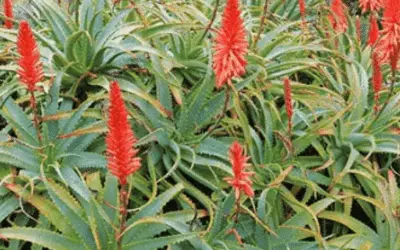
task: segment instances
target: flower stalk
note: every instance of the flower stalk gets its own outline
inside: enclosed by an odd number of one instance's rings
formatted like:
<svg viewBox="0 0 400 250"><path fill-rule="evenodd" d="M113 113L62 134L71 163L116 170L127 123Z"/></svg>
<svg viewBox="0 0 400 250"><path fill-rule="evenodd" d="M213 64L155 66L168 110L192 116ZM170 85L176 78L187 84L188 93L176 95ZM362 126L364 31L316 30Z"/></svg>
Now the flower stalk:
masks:
<svg viewBox="0 0 400 250"><path fill-rule="evenodd" d="M375 45L378 40L379 36L379 29L378 24L376 18L374 14L371 14L370 18L370 22L369 37L368 43L371 47Z"/></svg>
<svg viewBox="0 0 400 250"><path fill-rule="evenodd" d="M376 114L379 110L379 101L381 88L382 86L383 76L382 74L378 56L376 52L374 52L373 55L372 59L373 69L373 74L372 79L374 94L374 110Z"/></svg>
<svg viewBox="0 0 400 250"><path fill-rule="evenodd" d="M292 95L291 84L289 78L285 77L287 78L284 78L284 93L285 107L288 118L288 132L290 136L292 132L292 118L293 114Z"/></svg>
<svg viewBox="0 0 400 250"><path fill-rule="evenodd" d="M123 234L126 228L126 221L128 209L129 200L128 183L121 185L120 192L120 198L119 196L120 202L120 208L119 213L120 211L120 223L119 230L116 237L118 250L122 250L122 242Z"/></svg>
<svg viewBox="0 0 400 250"><path fill-rule="evenodd" d="M362 39L361 32L361 21L359 16L357 14L356 21L356 32L357 40L360 44Z"/></svg>
<svg viewBox="0 0 400 250"><path fill-rule="evenodd" d="M108 125L108 133L106 138L108 169L118 180L120 184L120 194L119 198L120 202L120 225L119 230L116 234L118 249L122 249L122 236L126 227L127 212L129 201L129 197L127 177L139 170L141 164L139 156L137 157L138 150L133 148L137 140L132 130L128 121L128 113L126 109L118 83L115 81L111 83L110 90L110 101Z"/></svg>
<svg viewBox="0 0 400 250"><path fill-rule="evenodd" d="M263 31L264 31L264 28L268 11L269 0L265 0L264 6L263 9L263 13L261 17L260 23L260 27L258 32L254 40L253 44L253 48L254 50L257 46L257 43L259 40Z"/></svg>
<svg viewBox="0 0 400 250"><path fill-rule="evenodd" d="M34 35L28 22L24 20L20 23L17 42L17 49L20 56L18 62L19 68L17 72L19 76L20 80L26 87L30 95L30 105L32 109L33 115L33 122L36 129L39 142L43 141L42 140L40 129L39 119L37 107L36 100L34 93L37 88L35 85L43 79L43 69L42 65L40 61L40 55Z"/></svg>
<svg viewBox="0 0 400 250"><path fill-rule="evenodd" d="M8 29L12 29L13 27L13 7L12 0L4 0L3 5L4 12L5 18L6 18L4 23L4 27Z"/></svg>
<svg viewBox="0 0 400 250"><path fill-rule="evenodd" d="M221 0L216 0L214 9L210 21L205 29L205 30L200 39L199 38L199 43L203 41L203 39L204 39L211 28L213 24L214 23L217 16L218 6L219 8L219 1Z"/></svg>
<svg viewBox="0 0 400 250"><path fill-rule="evenodd" d="M305 0L298 0L299 9L301 17L302 25L305 30L306 27L306 4Z"/></svg>

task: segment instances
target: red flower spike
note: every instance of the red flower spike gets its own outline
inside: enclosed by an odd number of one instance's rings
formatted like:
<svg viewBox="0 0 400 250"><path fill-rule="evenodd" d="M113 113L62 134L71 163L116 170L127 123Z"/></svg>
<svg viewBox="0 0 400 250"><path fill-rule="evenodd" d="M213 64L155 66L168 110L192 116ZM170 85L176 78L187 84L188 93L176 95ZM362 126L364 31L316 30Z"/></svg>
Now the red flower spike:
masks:
<svg viewBox="0 0 400 250"><path fill-rule="evenodd" d="M13 9L12 0L4 0L3 6L4 12L5 17L9 18L5 20L4 27L8 29L12 29L13 28L13 24L11 19L13 19Z"/></svg>
<svg viewBox="0 0 400 250"><path fill-rule="evenodd" d="M20 81L25 84L29 92L33 92L36 88L36 84L42 80L43 76L43 70L42 65L40 61L40 54L36 42L29 24L27 21L21 21L19 28L17 43L17 49L20 56L18 63L19 65L18 73L20 77Z"/></svg>
<svg viewBox="0 0 400 250"><path fill-rule="evenodd" d="M213 68L216 75L216 87L221 88L225 83L230 82L232 78L242 76L246 72L245 68L247 64L245 57L247 53L249 44L246 39L246 33L243 21L240 15L238 0L228 0L222 17L222 23L221 27L218 31L215 40L213 62Z"/></svg>
<svg viewBox="0 0 400 250"><path fill-rule="evenodd" d="M371 14L370 19L370 24L369 37L368 44L373 47L378 40L379 36L379 29L378 24L376 18L374 14Z"/></svg>
<svg viewBox="0 0 400 250"><path fill-rule="evenodd" d="M368 10L372 12L377 11L379 11L383 4L383 0L359 0L359 5L362 10L363 13L367 12Z"/></svg>
<svg viewBox="0 0 400 250"><path fill-rule="evenodd" d="M331 5L331 11L332 13L328 17L332 25L333 29L337 32L345 32L347 29L348 25L347 20L347 18L345 14L345 7L341 0L333 0L332 4Z"/></svg>
<svg viewBox="0 0 400 250"><path fill-rule="evenodd" d="M390 61L392 67L397 65L398 58L399 52L398 52L400 45L400 1L396 0L386 0L386 6L384 12L382 24L382 28L380 41L377 47L380 54L380 59L381 57L382 62L386 62Z"/></svg>
<svg viewBox="0 0 400 250"><path fill-rule="evenodd" d="M306 5L305 0L298 0L300 15L301 13L301 17L304 21L306 14Z"/></svg>
<svg viewBox="0 0 400 250"><path fill-rule="evenodd" d="M356 19L356 31L357 39L360 43L361 41L361 21L359 16L357 16Z"/></svg>
<svg viewBox="0 0 400 250"><path fill-rule="evenodd" d="M134 145L137 141L128 121L128 113L125 106L118 83L115 81L111 83L110 92L110 102L108 123L108 133L106 138L107 152L108 168L111 173L112 174L117 177L121 185L125 185L127 182L127 177L138 170L141 165L140 158L136 157L138 150L134 148Z"/></svg>
<svg viewBox="0 0 400 250"><path fill-rule="evenodd" d="M245 170L249 157L244 155L244 151L242 147L239 143L235 141L231 146L229 152L230 159L234 176L225 178L223 179L229 183L235 191L235 197L237 201L240 197L241 192L243 192L249 197L254 197L254 191L252 187L252 182L250 176L254 175L254 172L245 172Z"/></svg>
<svg viewBox="0 0 400 250"><path fill-rule="evenodd" d="M390 62L392 71L396 71L397 69L397 64L399 59L400 53L400 46L399 44L390 56Z"/></svg>
<svg viewBox="0 0 400 250"><path fill-rule="evenodd" d="M291 133L292 125L293 108L292 103L292 97L291 84L289 78L285 77L287 78L284 78L284 96L286 112L288 117L288 127L289 133Z"/></svg>
<svg viewBox="0 0 400 250"><path fill-rule="evenodd" d="M384 13L383 17L385 22L393 23L397 23L397 25L400 21L400 2L397 0L386 0L386 4L385 6Z"/></svg>
<svg viewBox="0 0 400 250"><path fill-rule="evenodd" d="M372 59L372 63L373 73L372 80L374 95L374 103L375 101L374 108L375 112L378 112L379 106L379 99L380 93L382 86L383 76L381 70L378 54L375 52L374 51Z"/></svg>

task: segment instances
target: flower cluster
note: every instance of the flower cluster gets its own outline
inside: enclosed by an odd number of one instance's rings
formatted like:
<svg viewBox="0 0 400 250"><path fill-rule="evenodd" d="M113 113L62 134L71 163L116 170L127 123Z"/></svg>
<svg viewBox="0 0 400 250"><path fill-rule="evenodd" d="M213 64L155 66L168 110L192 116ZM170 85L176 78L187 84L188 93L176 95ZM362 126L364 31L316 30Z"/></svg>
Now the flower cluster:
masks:
<svg viewBox="0 0 400 250"><path fill-rule="evenodd" d="M382 26L381 37L377 46L380 56L381 61L386 62L390 62L393 71L397 68L397 63L399 58L400 46L400 1L396 0L387 0L384 12Z"/></svg>
<svg viewBox="0 0 400 250"><path fill-rule="evenodd" d="M348 26L347 19L345 12L345 7L341 0L333 0L331 4L331 11L332 13L328 17L332 25L333 29L337 32L344 32L346 31Z"/></svg>
<svg viewBox="0 0 400 250"><path fill-rule="evenodd" d="M359 16L357 16L356 19L356 31L357 39L360 43L361 41L361 21Z"/></svg>
<svg viewBox="0 0 400 250"><path fill-rule="evenodd" d="M233 77L238 77L246 73L245 68L247 64L245 57L248 50L248 43L246 37L246 33L243 21L240 15L239 5L238 0L228 0L222 17L222 25L217 34L214 47L215 53L213 59L213 68L216 75L216 87L221 88L225 83L230 82Z"/></svg>
<svg viewBox="0 0 400 250"><path fill-rule="evenodd" d="M303 20L304 21L306 14L306 5L305 0L298 0L299 8L300 13L301 17Z"/></svg>
<svg viewBox="0 0 400 250"><path fill-rule="evenodd" d="M370 24L369 37L368 44L373 47L378 40L379 36L379 29L377 21L375 15L371 14L370 19Z"/></svg>
<svg viewBox="0 0 400 250"><path fill-rule="evenodd" d="M244 156L244 151L242 147L239 143L235 141L230 148L229 154L233 172L234 176L232 177L228 177L224 179L229 184L230 184L235 191L235 198L238 200L240 197L241 192L243 192L249 197L254 197L254 191L252 187L252 182L250 176L254 175L254 172L245 172L246 163L250 157Z"/></svg>
<svg viewBox="0 0 400 250"><path fill-rule="evenodd" d="M33 34L29 24L27 21L21 21L19 26L19 30L17 44L17 49L20 56L18 63L19 65L18 73L20 77L20 81L25 84L29 92L34 92L37 83L40 82L43 77L43 70L42 65L40 61L40 54Z"/></svg>
<svg viewBox="0 0 400 250"><path fill-rule="evenodd" d="M287 78L284 78L284 96L286 112L288 117L288 130L290 134L292 127L293 106L292 105L292 95L291 84L289 78L285 77Z"/></svg>
<svg viewBox="0 0 400 250"><path fill-rule="evenodd" d="M127 182L127 177L138 170L141 165L139 156L137 157L138 150L134 148L134 145L137 141L128 121L128 113L125 106L118 83L116 82L112 82L110 88L110 102L108 124L108 133L106 138L108 166L109 171L115 176L117 177L121 185L125 185Z"/></svg>
<svg viewBox="0 0 400 250"><path fill-rule="evenodd" d="M363 13L367 12L368 10L372 12L377 11L382 7L383 0L359 0L360 9L361 8Z"/></svg>
<svg viewBox="0 0 400 250"><path fill-rule="evenodd" d="M8 29L12 29L13 27L12 18L13 20L13 9L12 0L4 0L3 4L4 14L7 19L6 19L4 23L4 27Z"/></svg>
<svg viewBox="0 0 400 250"><path fill-rule="evenodd" d="M379 97L380 91L382 87L383 76L382 74L380 65L378 55L375 51L373 54L372 63L373 72L372 81L374 93L374 99L375 103L374 108L375 112L377 112L379 108Z"/></svg>

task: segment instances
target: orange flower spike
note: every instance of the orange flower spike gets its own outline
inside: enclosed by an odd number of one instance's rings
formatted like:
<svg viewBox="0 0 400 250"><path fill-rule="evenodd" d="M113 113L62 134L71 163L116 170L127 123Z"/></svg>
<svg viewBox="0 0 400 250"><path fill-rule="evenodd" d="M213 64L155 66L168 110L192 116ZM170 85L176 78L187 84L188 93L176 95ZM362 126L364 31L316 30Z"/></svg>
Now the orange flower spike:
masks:
<svg viewBox="0 0 400 250"><path fill-rule="evenodd" d="M288 117L288 129L290 135L292 128L293 104L292 106L292 95L291 84L289 78L285 77L287 78L284 78L284 96L286 112Z"/></svg>
<svg viewBox="0 0 400 250"><path fill-rule="evenodd" d="M246 32L243 20L240 16L241 12L240 13L238 0L228 0L222 16L222 24L217 33L214 43L213 69L216 75L216 87L221 88L225 83L230 82L232 78L241 76L245 74L247 62L244 56L247 54L249 45L246 39Z"/></svg>
<svg viewBox="0 0 400 250"><path fill-rule="evenodd" d="M19 26L19 30L17 42L17 49L20 56L18 63L19 65L18 73L20 77L20 81L25 84L29 92L33 93L36 88L36 84L42 80L43 76L43 70L42 65L40 61L40 54L32 31L28 22L23 20Z"/></svg>
<svg viewBox="0 0 400 250"><path fill-rule="evenodd" d="M400 2L397 0L386 0L386 3L384 11L384 22L400 24Z"/></svg>
<svg viewBox="0 0 400 250"><path fill-rule="evenodd" d="M298 0L300 15L301 13L301 17L304 21L306 14L306 5L305 0Z"/></svg>
<svg viewBox="0 0 400 250"><path fill-rule="evenodd" d="M379 36L379 29L378 24L376 18L374 14L371 14L370 19L370 24L369 37L368 44L373 47L378 40Z"/></svg>
<svg viewBox="0 0 400 250"><path fill-rule="evenodd" d="M377 11L379 11L383 4L383 0L359 0L359 5L362 10L363 13L367 12L368 10L372 12Z"/></svg>
<svg viewBox="0 0 400 250"><path fill-rule="evenodd" d="M391 55L390 58L390 63L392 71L396 71L397 70L397 66L400 54L400 45L398 45Z"/></svg>
<svg viewBox="0 0 400 250"><path fill-rule="evenodd" d="M118 83L115 81L111 83L110 90L110 102L108 124L108 133L106 138L107 152L108 168L111 173L118 178L121 186L126 184L127 177L138 170L142 164L140 158L136 156L139 151L133 147L137 140L128 121L128 113L125 106Z"/></svg>
<svg viewBox="0 0 400 250"><path fill-rule="evenodd" d="M254 191L252 187L252 182L250 176L254 175L254 172L245 172L245 170L249 157L244 155L244 151L242 147L239 143L235 141L231 146L229 151L229 155L231 163L234 177L223 178L229 184L230 184L235 191L235 197L237 201L240 197L241 192L243 192L249 197L254 197Z"/></svg>
<svg viewBox="0 0 400 250"><path fill-rule="evenodd" d="M378 112L379 106L379 99L380 93L382 86L383 76L382 74L380 65L378 55L375 51L373 54L372 63L373 73L372 80L374 95L374 103L375 101L374 107L374 111L377 112Z"/></svg>
<svg viewBox="0 0 400 250"><path fill-rule="evenodd" d="M8 29L12 29L13 27L13 21L12 23L13 15L13 7L12 0L4 0L3 4L4 14L7 18L4 23L4 27Z"/></svg>
<svg viewBox="0 0 400 250"><path fill-rule="evenodd" d="M360 43L361 41L361 21L359 16L357 16L356 19L356 31L357 39Z"/></svg>
<svg viewBox="0 0 400 250"><path fill-rule="evenodd" d="M380 41L377 47L379 51L381 60L384 62L390 62L393 70L395 69L399 58L400 36L400 1L396 0L387 0L383 16L382 26L381 37Z"/></svg>
<svg viewBox="0 0 400 250"><path fill-rule="evenodd" d="M345 7L341 0L333 0L331 6L331 11L332 13L328 17L332 25L332 26L336 32L344 32L346 31L348 26L346 14L345 16Z"/></svg>

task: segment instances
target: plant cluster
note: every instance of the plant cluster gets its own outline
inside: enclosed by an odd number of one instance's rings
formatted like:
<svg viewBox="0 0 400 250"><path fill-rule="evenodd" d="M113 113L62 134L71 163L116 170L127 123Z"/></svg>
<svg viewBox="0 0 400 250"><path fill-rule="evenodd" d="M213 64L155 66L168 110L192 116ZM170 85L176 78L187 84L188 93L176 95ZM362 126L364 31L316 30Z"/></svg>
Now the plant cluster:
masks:
<svg viewBox="0 0 400 250"><path fill-rule="evenodd" d="M248 1L230 0L151 1L141 0L45 0L23 1L3 0L1 9L0 54L0 249L111 250L117 249L228 250L315 250L319 249L400 250L400 190L397 182L400 163L400 77L398 73L400 53L400 0L362 0L346 3L341 0L252 0Z"/></svg>

